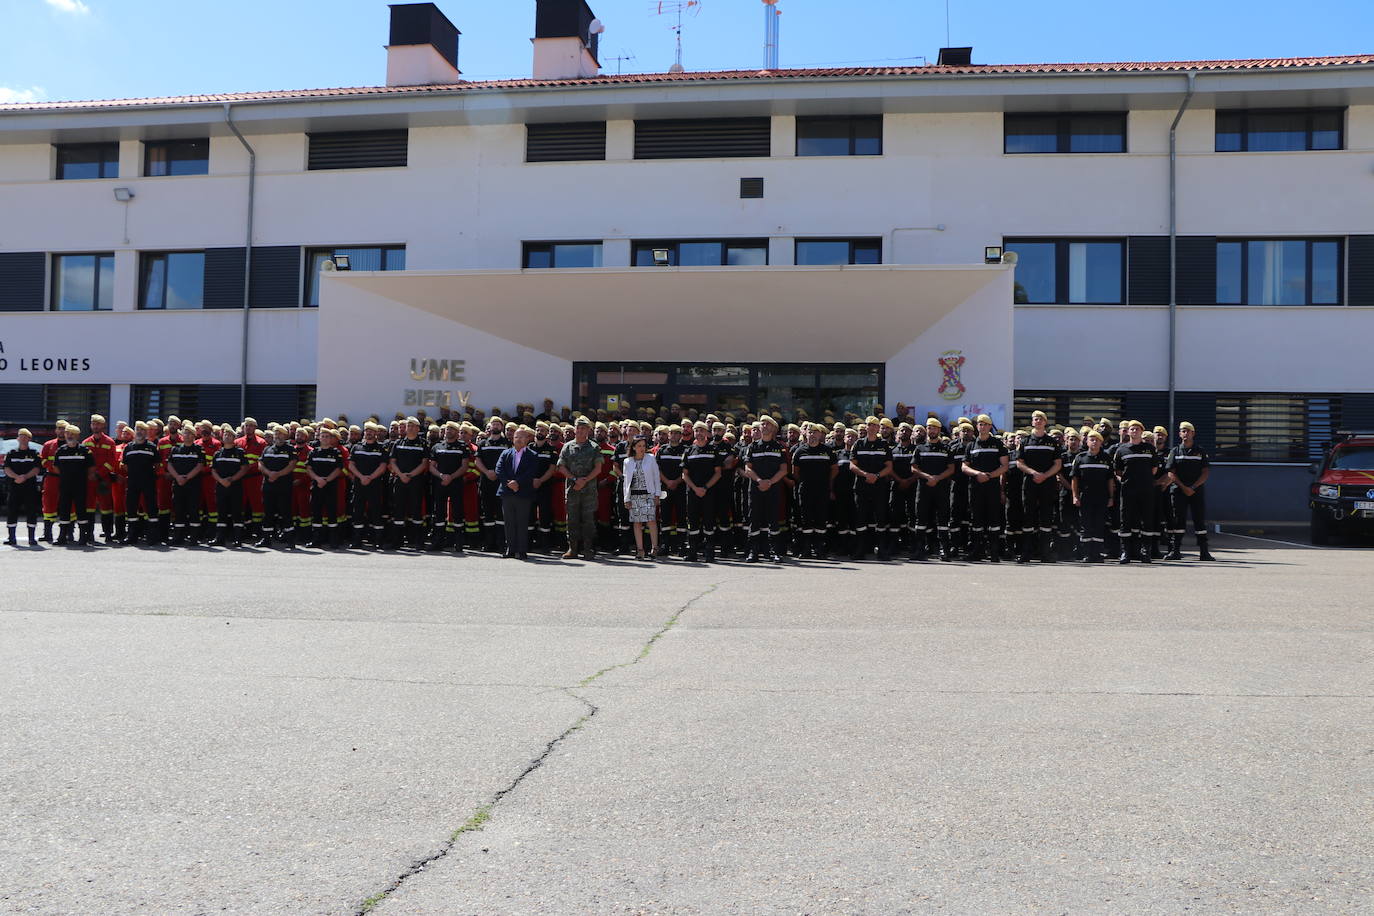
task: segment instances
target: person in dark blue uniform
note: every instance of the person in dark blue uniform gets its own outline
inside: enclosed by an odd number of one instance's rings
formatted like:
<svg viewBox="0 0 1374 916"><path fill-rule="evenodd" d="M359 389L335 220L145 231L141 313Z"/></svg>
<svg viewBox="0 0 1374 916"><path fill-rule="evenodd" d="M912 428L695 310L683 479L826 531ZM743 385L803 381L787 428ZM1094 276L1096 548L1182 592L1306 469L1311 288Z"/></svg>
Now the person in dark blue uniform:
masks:
<svg viewBox="0 0 1374 916"><path fill-rule="evenodd" d="M273 442L266 447L259 459L259 468L263 478L264 519L260 538L253 546L261 548L271 547L274 536L282 539L289 551L295 547L295 524L293 516L294 480L297 465L301 458L301 448L291 441L289 428L279 425L273 431Z"/></svg>
<svg viewBox="0 0 1374 916"><path fill-rule="evenodd" d="M1151 545L1149 539L1154 528L1155 490L1156 469L1160 461L1152 446L1143 440L1144 424L1134 419L1127 425L1128 441L1118 444L1114 460L1115 471L1120 482L1121 506L1121 533L1122 549L1119 562L1125 565L1137 557L1144 563L1151 562Z"/></svg>
<svg viewBox="0 0 1374 916"><path fill-rule="evenodd" d="M951 561L954 557L951 541L950 513L951 509L951 480L957 471L957 460L951 453L950 444L943 439L941 420L931 416L926 423L926 438L917 451L914 469L918 478L916 504L916 559L925 559L929 554L932 540L942 561Z"/></svg>
<svg viewBox="0 0 1374 916"><path fill-rule="evenodd" d="M32 433L27 429L20 429L17 434L17 447L5 455L3 465L4 475L11 480L7 510L8 539L4 542L7 546L18 547L16 533L20 514L24 516L28 530L29 547L37 547L36 529L40 505L38 477L41 471L39 451L31 447Z"/></svg>
<svg viewBox="0 0 1374 916"><path fill-rule="evenodd" d="M1055 559L1052 543L1054 534L1054 513L1059 491L1058 475L1062 467L1061 449L1047 431L1048 417L1043 411L1037 410L1032 413L1032 431L1021 444L1016 463L1022 474L1022 501L1024 529L1021 552L1017 562L1028 563L1037 554L1041 562L1052 563Z"/></svg>
<svg viewBox="0 0 1374 916"><path fill-rule="evenodd" d="M1179 426L1179 443L1170 452L1166 462L1172 511L1171 549L1167 559L1181 559L1182 541L1186 531L1187 516L1191 514L1201 562L1216 559L1209 553L1206 515L1205 486L1210 475L1210 463L1207 453L1195 444L1195 428L1191 422L1183 421Z"/></svg>
<svg viewBox="0 0 1374 916"><path fill-rule="evenodd" d="M983 414L977 417L977 438L966 447L962 468L963 475L969 478L970 538L969 560L975 562L986 556L993 562L1000 561L1000 543L1003 514L1002 479L1010 467L1008 450L1002 440L992 434L993 424L990 416Z"/></svg>
<svg viewBox="0 0 1374 916"><path fill-rule="evenodd" d="M1098 429L1092 429L1086 434L1087 448L1077 454L1070 469L1072 500L1079 513L1085 562L1102 563L1110 508L1115 503L1116 483L1112 459L1104 450L1104 436Z"/></svg>
<svg viewBox="0 0 1374 916"><path fill-rule="evenodd" d="M686 450L682 459L687 534L686 559L695 562L701 555L707 562L714 560L714 526L717 518L713 502L719 490L718 485L723 473L721 450L709 439L710 430L706 422L698 421L693 425L694 441Z"/></svg>
<svg viewBox="0 0 1374 916"><path fill-rule="evenodd" d="M744 477L750 482L749 505L750 516L749 547L746 562L757 563L762 552L766 552L774 563L782 563L778 542L780 500L782 491L779 485L786 475L785 446L777 439L778 423L770 416L766 415L760 419L761 437L746 448L743 461Z"/></svg>
<svg viewBox="0 0 1374 916"><path fill-rule="evenodd" d="M894 551L901 551L904 541L911 557L916 555L916 510L915 505L918 479L913 471L918 447L913 440L913 429L909 423L901 423L897 428L896 441L892 448L893 481L889 507L888 538Z"/></svg>
<svg viewBox="0 0 1374 916"><path fill-rule="evenodd" d="M876 545L879 560L885 561L891 559L891 548L887 531L887 520L892 472L892 446L880 436L880 422L876 416L869 416L865 423L866 435L856 443L851 452L851 471L856 478L855 491L857 548L853 559L870 558Z"/></svg>
<svg viewBox="0 0 1374 916"><path fill-rule="evenodd" d="M393 483L392 513L393 533L392 547L402 547L407 542L418 550L422 546L424 537L423 516L424 485L429 465L429 444L419 434L419 419L412 417L406 420L404 436L393 443L389 450L389 468Z"/></svg>
<svg viewBox="0 0 1374 916"><path fill-rule="evenodd" d="M792 454L791 466L799 497L799 531L798 556L822 559L826 557L825 540L826 523L834 498L834 482L838 474L838 465L834 450L823 443L823 427L813 424L808 430L805 442L797 445Z"/></svg>
<svg viewBox="0 0 1374 916"><path fill-rule="evenodd" d="M352 501L354 522L351 544L351 548L363 548L366 534L370 530L375 548L384 547L385 533L384 520L387 466L389 458L388 447L378 439L383 427L369 421L363 428L363 439L349 447L349 469L353 487Z"/></svg>
<svg viewBox="0 0 1374 916"><path fill-rule="evenodd" d="M436 551L451 547L455 553L462 552L465 515L463 493L464 481L471 451L461 437L461 426L455 421L449 420L444 427L444 438L430 448L429 472L433 478L433 498L430 510L432 531L430 549Z"/></svg>

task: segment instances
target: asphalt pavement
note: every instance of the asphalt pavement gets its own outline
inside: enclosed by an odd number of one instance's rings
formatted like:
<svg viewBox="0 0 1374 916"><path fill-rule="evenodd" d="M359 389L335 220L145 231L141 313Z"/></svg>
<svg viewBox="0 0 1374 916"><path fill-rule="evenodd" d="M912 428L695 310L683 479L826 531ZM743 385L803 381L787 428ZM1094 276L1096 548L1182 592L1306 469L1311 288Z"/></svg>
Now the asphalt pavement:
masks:
<svg viewBox="0 0 1374 916"><path fill-rule="evenodd" d="M816 562L769 565L500 560L494 557L215 550L0 550L0 913L49 914L431 914L1358 913L1374 907L1374 556L1366 549L1320 549L1224 535L1213 538L1219 561L1126 566Z"/></svg>

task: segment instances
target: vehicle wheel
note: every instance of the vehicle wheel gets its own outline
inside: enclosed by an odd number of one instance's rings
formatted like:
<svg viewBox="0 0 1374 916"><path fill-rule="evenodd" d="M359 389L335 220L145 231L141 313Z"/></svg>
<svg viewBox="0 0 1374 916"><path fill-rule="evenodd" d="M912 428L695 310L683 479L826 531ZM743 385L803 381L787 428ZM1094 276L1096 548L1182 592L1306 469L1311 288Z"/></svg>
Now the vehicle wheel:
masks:
<svg viewBox="0 0 1374 916"><path fill-rule="evenodd" d="M1310 540L1313 545L1322 546L1329 544L1331 537L1331 525L1325 516L1317 510L1313 510L1311 515L1310 532Z"/></svg>

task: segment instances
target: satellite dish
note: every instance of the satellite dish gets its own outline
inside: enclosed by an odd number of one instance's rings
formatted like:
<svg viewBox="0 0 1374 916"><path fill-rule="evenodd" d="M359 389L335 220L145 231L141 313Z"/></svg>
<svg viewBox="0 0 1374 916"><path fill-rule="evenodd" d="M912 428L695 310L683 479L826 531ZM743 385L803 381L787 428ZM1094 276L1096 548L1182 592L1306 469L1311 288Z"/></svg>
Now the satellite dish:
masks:
<svg viewBox="0 0 1374 916"><path fill-rule="evenodd" d="M337 270L337 266L332 259L324 259L320 266L320 271L333 271Z"/></svg>
<svg viewBox="0 0 1374 916"><path fill-rule="evenodd" d="M592 20L589 26L588 31L590 35L596 35L604 33L605 29L604 23L598 18Z"/></svg>

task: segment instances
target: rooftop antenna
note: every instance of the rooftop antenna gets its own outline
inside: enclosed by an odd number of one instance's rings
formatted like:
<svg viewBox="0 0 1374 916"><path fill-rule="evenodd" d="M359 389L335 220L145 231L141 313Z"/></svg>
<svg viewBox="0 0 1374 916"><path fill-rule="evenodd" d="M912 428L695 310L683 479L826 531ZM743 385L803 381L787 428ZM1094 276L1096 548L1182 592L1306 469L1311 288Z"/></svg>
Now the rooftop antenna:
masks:
<svg viewBox="0 0 1374 916"><path fill-rule="evenodd" d="M622 49L621 54L607 59L616 61L617 69L617 75L621 75L623 71L623 63L633 61L637 59L633 54L629 53L626 49Z"/></svg>
<svg viewBox="0 0 1374 916"><path fill-rule="evenodd" d="M660 0L650 9L657 15L676 15L676 24L671 27L676 37L676 50L675 63L669 68L669 73L680 73L685 71L682 61L682 31L684 14L699 15L704 0Z"/></svg>
<svg viewBox="0 0 1374 916"><path fill-rule="evenodd" d="M779 38L781 10L777 9L778 0L762 0L764 5L765 21L765 60L764 69L769 70L777 70L779 66Z"/></svg>
<svg viewBox="0 0 1374 916"><path fill-rule="evenodd" d="M946 35L946 47L950 46L951 42L950 31L950 0L945 0Z"/></svg>

